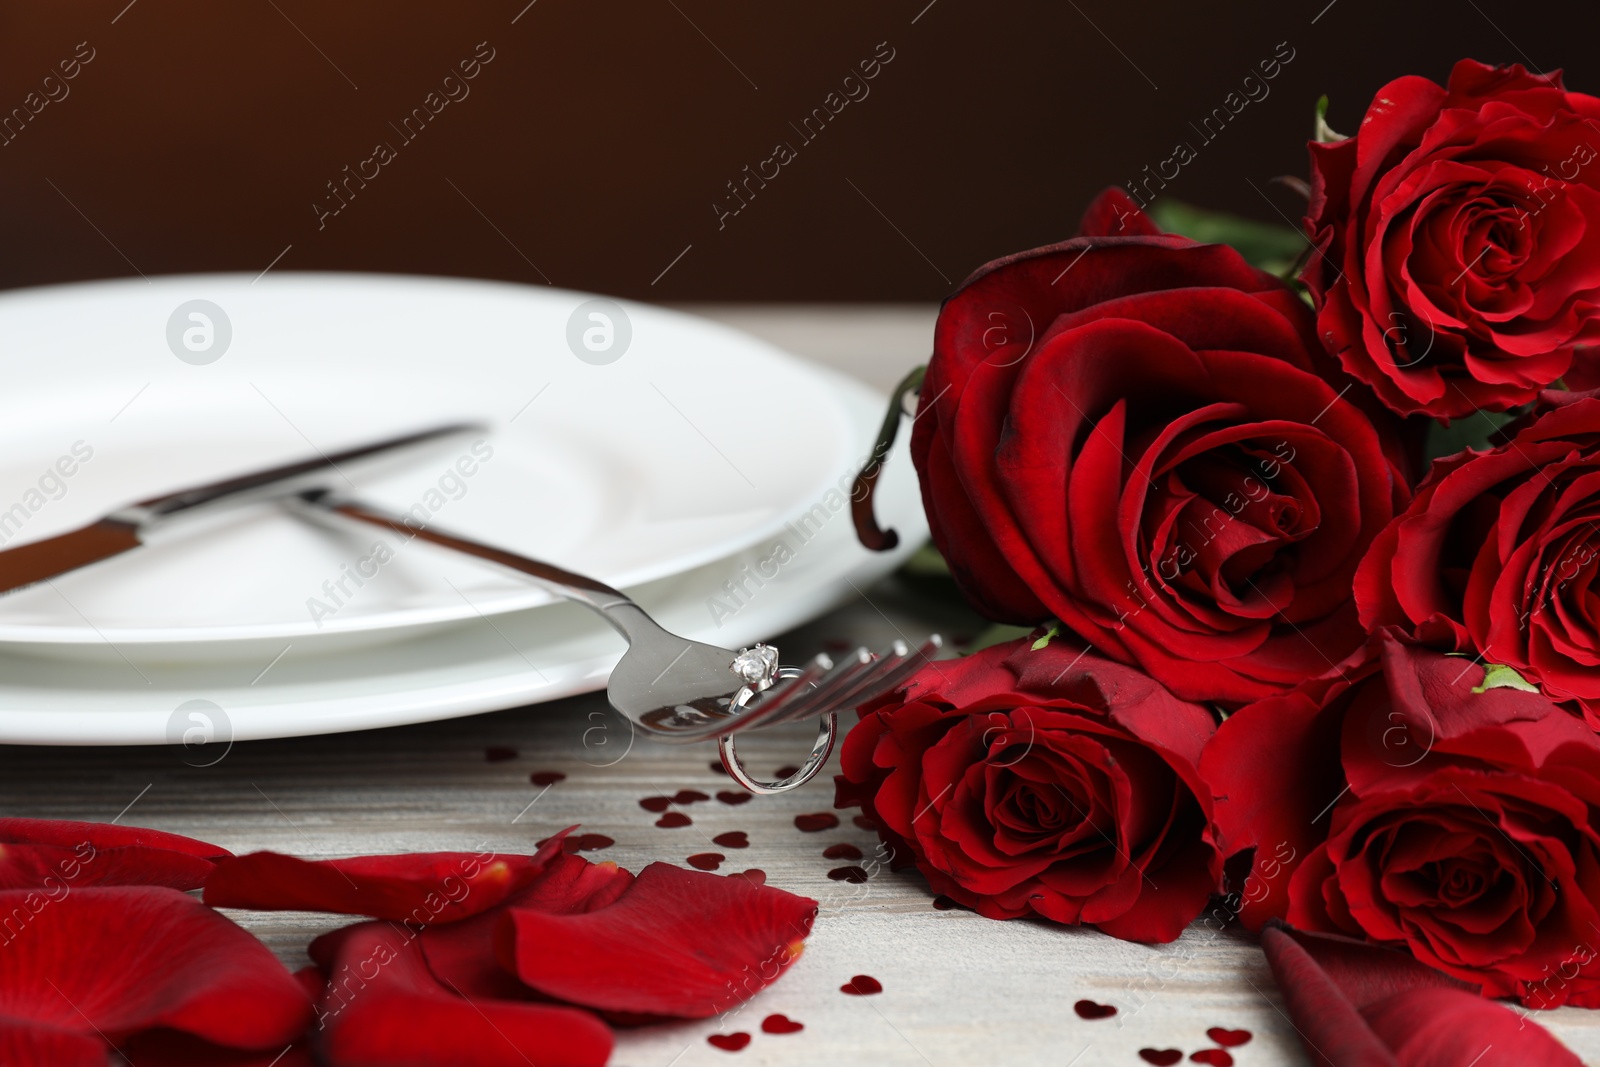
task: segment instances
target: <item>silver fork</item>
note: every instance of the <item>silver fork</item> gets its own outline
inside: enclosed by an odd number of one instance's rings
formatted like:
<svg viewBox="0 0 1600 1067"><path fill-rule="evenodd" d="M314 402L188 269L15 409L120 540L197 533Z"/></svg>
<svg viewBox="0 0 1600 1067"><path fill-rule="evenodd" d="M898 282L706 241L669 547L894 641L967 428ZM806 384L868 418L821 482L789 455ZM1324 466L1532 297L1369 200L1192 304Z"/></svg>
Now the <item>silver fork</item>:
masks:
<svg viewBox="0 0 1600 1067"><path fill-rule="evenodd" d="M939 650L942 641L936 634L915 652L902 640L876 656L863 647L836 663L824 653L802 667L780 666L777 648L763 644L736 651L685 639L664 629L627 595L596 580L514 553L406 520L402 515L338 494L319 489L294 499L296 509L318 519L369 524L518 570L557 595L595 610L626 639L629 648L610 676L607 693L611 706L655 741L689 743L718 738L722 764L732 778L751 792L770 795L796 788L813 778L826 763L837 737L837 711L853 709L905 682ZM734 735L748 729L807 719L820 718L819 733L807 758L796 772L776 781L757 780L747 772L736 753Z"/></svg>

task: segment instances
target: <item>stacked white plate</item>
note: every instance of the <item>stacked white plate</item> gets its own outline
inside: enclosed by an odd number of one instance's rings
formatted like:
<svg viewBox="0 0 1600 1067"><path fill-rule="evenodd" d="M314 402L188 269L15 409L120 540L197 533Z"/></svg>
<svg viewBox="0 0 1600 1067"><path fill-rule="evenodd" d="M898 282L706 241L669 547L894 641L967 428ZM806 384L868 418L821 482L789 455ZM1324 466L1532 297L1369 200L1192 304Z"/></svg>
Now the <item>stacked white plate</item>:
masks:
<svg viewBox="0 0 1600 1067"><path fill-rule="evenodd" d="M271 274L264 277L201 275L44 288L0 296L0 549L63 532L137 499L450 421L475 420L487 431L381 480L355 483L361 496L444 529L583 572L629 591L664 625L688 637L732 647L772 637L837 605L898 564L927 532L903 443L880 485L878 514L903 535L898 551L871 554L856 544L849 514L849 482L871 447L886 399L866 387L730 329L663 309L558 290L476 282L363 275ZM602 687L624 644L596 615L553 599L515 574L426 544L383 534L340 534L267 504L177 528L126 554L0 598L0 743L135 744L274 737L395 725L528 704Z"/></svg>

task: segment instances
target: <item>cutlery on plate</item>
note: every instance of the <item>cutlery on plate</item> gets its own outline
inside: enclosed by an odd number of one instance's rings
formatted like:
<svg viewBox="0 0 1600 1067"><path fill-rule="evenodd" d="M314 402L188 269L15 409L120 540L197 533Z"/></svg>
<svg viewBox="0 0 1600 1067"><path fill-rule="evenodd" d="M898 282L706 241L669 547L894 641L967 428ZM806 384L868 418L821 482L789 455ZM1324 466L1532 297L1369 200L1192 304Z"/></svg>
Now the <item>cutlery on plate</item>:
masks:
<svg viewBox="0 0 1600 1067"><path fill-rule="evenodd" d="M371 473L403 459L415 460L413 453L418 448L435 449L446 439L487 431L487 427L473 423L456 423L397 436L345 450L165 494L118 509L78 529L0 551L0 595L121 554L142 545L149 534L176 521L207 515L249 504L283 499L348 481L349 472Z"/></svg>
<svg viewBox="0 0 1600 1067"><path fill-rule="evenodd" d="M364 523L460 552L519 571L556 595L595 610L628 641L628 649L610 676L607 693L611 706L655 741L686 743L718 738L722 762L729 775L753 793L774 794L802 785L821 771L837 737L837 711L852 709L903 683L929 660L942 643L936 634L916 651L898 641L878 656L861 647L837 663L823 653L804 667L780 667L777 648L763 644L736 651L683 638L664 629L627 595L593 578L441 530L323 487L300 494L289 502L294 509L321 521ZM733 737L745 729L819 717L818 736L805 762L793 773L774 782L752 778L738 758Z"/></svg>

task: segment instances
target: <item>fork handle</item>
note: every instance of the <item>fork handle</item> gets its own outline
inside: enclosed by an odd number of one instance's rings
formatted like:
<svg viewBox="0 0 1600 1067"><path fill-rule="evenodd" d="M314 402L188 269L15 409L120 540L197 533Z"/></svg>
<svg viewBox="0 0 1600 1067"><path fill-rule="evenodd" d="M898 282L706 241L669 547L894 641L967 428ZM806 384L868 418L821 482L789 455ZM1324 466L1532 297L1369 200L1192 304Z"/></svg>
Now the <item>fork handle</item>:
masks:
<svg viewBox="0 0 1600 1067"><path fill-rule="evenodd" d="M647 635L665 634L661 627L626 594L597 580L548 563L428 527L407 522L404 516L368 503L326 492L306 494L299 498L300 504L316 515L329 515L390 530L408 539L416 538L499 564L523 573L557 596L582 604L597 612L631 644Z"/></svg>

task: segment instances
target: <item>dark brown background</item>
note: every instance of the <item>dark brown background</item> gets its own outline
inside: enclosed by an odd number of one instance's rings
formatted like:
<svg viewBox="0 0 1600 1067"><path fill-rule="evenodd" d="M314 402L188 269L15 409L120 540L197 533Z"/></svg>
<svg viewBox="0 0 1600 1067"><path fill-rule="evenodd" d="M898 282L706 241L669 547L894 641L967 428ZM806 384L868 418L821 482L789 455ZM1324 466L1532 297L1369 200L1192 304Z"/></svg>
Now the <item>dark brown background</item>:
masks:
<svg viewBox="0 0 1600 1067"><path fill-rule="evenodd" d="M1091 0L736 3L731 0L536 0L314 3L310 0L94 0L0 8L0 113L10 110L83 40L97 56L0 156L0 285L17 286L128 274L263 269L286 248L279 268L375 270L496 277L662 300L930 300L989 257L1067 236L1090 195L1155 163L1283 40L1296 59L1172 185L1176 197L1265 219L1279 217L1252 182L1293 215L1292 196L1266 186L1273 174L1300 172L1315 97L1331 93L1333 126L1349 131L1380 84L1407 71L1442 79L1457 56L1567 68L1569 85L1600 92L1595 0L1549 3L1495 0L1238 0L1225 4ZM495 60L323 230L311 207L343 166L359 162L481 40L495 48ZM789 128L884 40L897 51L862 102L849 105L814 143L801 147ZM757 164L779 139L796 144L800 156L721 232L710 206L745 164Z"/></svg>

